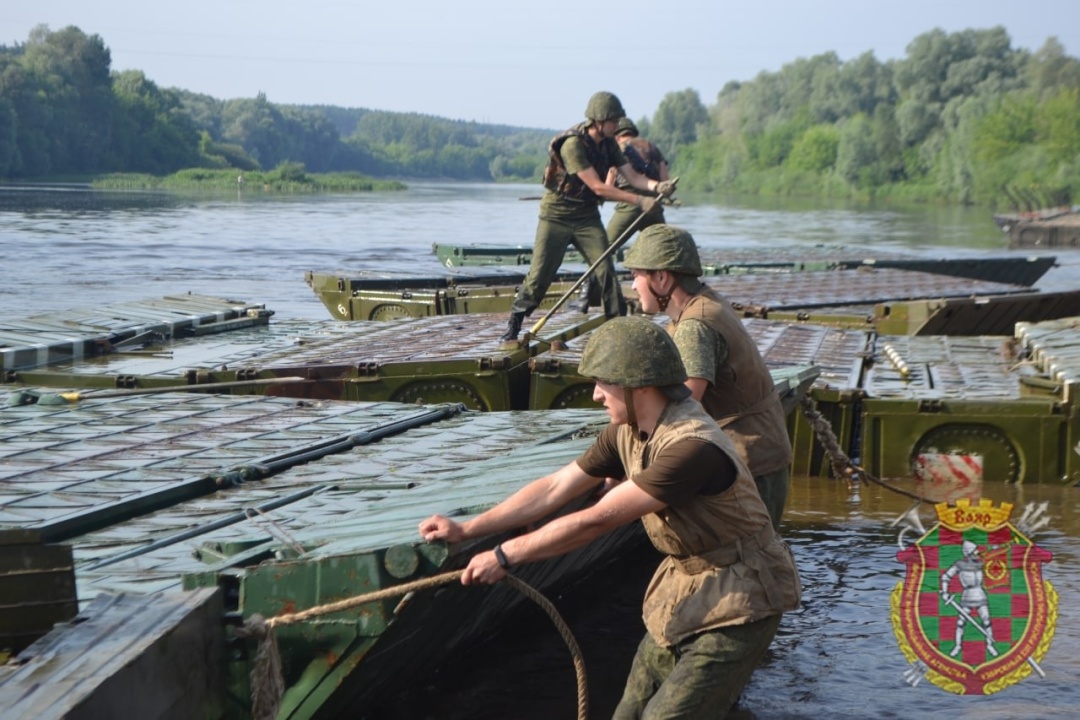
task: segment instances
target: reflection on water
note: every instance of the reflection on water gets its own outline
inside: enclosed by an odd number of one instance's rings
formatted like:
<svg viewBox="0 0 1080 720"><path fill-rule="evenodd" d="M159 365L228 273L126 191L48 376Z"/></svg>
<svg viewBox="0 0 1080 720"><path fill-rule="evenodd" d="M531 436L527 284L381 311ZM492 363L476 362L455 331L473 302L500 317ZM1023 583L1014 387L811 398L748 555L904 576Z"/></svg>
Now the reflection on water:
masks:
<svg viewBox="0 0 1080 720"><path fill-rule="evenodd" d="M1075 681L1080 673L1080 609L1070 600L1080 594L1080 508L1075 487L985 485L984 498L1015 504L1014 523L1026 503L1048 501L1051 524L1032 539L1055 556L1043 571L1060 595L1056 636L1041 664L1046 680L1034 675L992 696L953 696L924 680L915 688L903 681L908 664L899 649L890 618L889 595L904 578L905 566L896 560L898 530L890 524L912 505L909 499L871 485L852 493L841 483L819 479L795 478L782 530L796 556L804 588L803 608L786 615L765 663L757 670L734 718L769 720L836 718L859 720L867 718L1074 718L1080 697ZM569 653L545 614L528 607L506 633L468 652L456 664L364 716L372 720L496 718L542 719L575 717L575 679ZM640 618L641 596L659 557L646 542L636 553L559 598L552 598L582 646L589 679L592 718L611 717L643 628ZM937 521L931 507L923 505L920 515L927 530Z"/></svg>

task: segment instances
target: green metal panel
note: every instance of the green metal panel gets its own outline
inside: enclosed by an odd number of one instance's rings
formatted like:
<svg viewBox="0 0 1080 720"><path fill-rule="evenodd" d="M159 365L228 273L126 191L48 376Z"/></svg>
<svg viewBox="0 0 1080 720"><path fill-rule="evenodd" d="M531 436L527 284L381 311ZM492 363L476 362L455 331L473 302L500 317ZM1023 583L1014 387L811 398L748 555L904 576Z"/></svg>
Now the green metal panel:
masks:
<svg viewBox="0 0 1080 720"><path fill-rule="evenodd" d="M475 410L524 409L528 404L528 359L554 342L566 342L598 326L604 320L601 315L588 316L575 313L561 313L551 317L538 338L525 347L500 342L499 337L505 328L505 317L492 314L441 317L364 328L352 338L342 337L260 357L257 365L236 370L256 375L340 377L340 388L332 381L323 397L338 397L349 400L390 400L409 403L460 402ZM281 386L281 393L291 393L293 386Z"/></svg>
<svg viewBox="0 0 1080 720"><path fill-rule="evenodd" d="M811 309L771 310L759 313L771 321L820 326L852 330L875 330L874 308L870 306L849 306L812 308Z"/></svg>
<svg viewBox="0 0 1080 720"><path fill-rule="evenodd" d="M1067 417L1072 411L1067 396L1054 387L1033 387L1031 376L1023 373L1010 338L999 336L955 337L880 336L876 339L873 363L862 386L867 396L861 403L862 464L874 475L904 478L911 477L914 458L921 453L973 455L982 457L984 479L1007 482L1064 482L1069 476L1071 463L1065 441L1071 427Z"/></svg>
<svg viewBox="0 0 1080 720"><path fill-rule="evenodd" d="M875 476L887 478L912 478L914 457L925 452L980 455L983 459L983 472L986 480L1019 483L1068 482L1070 478L1066 454L1072 450L1064 445L1069 432L1061 404L1052 401L1032 399L938 400L886 399L864 398L861 405L861 464Z"/></svg>
<svg viewBox="0 0 1080 720"><path fill-rule="evenodd" d="M700 249L706 275L753 274L776 272L807 272L865 267L900 269L1031 286L1055 264L1056 258L1051 256L976 258L917 258L880 251L868 259L861 249L817 244L747 249ZM484 265L527 265L531 263L532 246L504 246L450 245L434 243L433 251L443 265L449 268ZM584 259L572 248L567 250L564 263L583 263ZM621 262L623 257L621 248L614 259Z"/></svg>
<svg viewBox="0 0 1080 720"><path fill-rule="evenodd" d="M1066 381L1063 394L1067 400L1066 409L1066 433L1060 448L1064 455L1065 470L1061 481L1077 486L1080 482L1080 454L1077 450L1080 446L1080 410L1077 406L1075 399L1080 391L1080 382L1072 381Z"/></svg>
<svg viewBox="0 0 1080 720"><path fill-rule="evenodd" d="M518 285L499 285L477 286L462 285L445 291L386 291L358 290L349 299L346 320L386 320L404 317L426 317L440 315L479 313L508 313L518 290ZM572 281L553 282L539 305L538 313L550 308L573 286Z"/></svg>
<svg viewBox="0 0 1080 720"><path fill-rule="evenodd" d="M532 246L502 246L450 245L433 243L433 251L440 263L449 268L456 268L470 266L508 265L512 266L527 265L531 263ZM573 248L568 248L563 259L563 264L588 264L583 255ZM623 248L615 252L615 259L620 262L623 258Z"/></svg>
<svg viewBox="0 0 1080 720"><path fill-rule="evenodd" d="M316 400L328 399L422 403L458 402L477 410L524 409L528 404L528 358L559 342L565 342L603 323L604 316L565 312L554 315L527 347L503 343L498 339L505 329L505 316L492 314L450 315L383 323L293 323L211 339L188 339L160 346L162 352L135 356L111 356L96 362L59 365L48 371L22 371L11 379L37 386L98 389L121 388L155 389L181 387L199 392L199 385L219 383L269 382L276 378L305 378L300 382L243 385L217 391L243 395L260 394Z"/></svg>
<svg viewBox="0 0 1080 720"><path fill-rule="evenodd" d="M819 438L799 407L788 415L788 431L792 444L792 456L791 473L796 476L819 477L826 478L833 477L830 461ZM826 387L812 387L808 395L814 400L817 411L828 421L841 448L850 456L858 411L859 391L839 390Z"/></svg>
<svg viewBox="0 0 1080 720"><path fill-rule="evenodd" d="M418 318L450 314L450 308L445 290L419 290L359 290L354 292L347 303L347 315L337 317L341 319L366 321L373 320L396 320L406 318ZM341 305L337 309L340 314Z"/></svg>
<svg viewBox="0 0 1080 720"><path fill-rule="evenodd" d="M427 317L435 315L487 312L507 312L520 284L524 278L524 272L510 268L485 267L450 270L443 276L402 273L379 273L368 271L347 275L307 272L305 279L336 320L386 320L407 317ZM548 309L586 270L583 266L579 269L568 268L559 271L541 306ZM624 273L624 279L629 281L629 275Z"/></svg>

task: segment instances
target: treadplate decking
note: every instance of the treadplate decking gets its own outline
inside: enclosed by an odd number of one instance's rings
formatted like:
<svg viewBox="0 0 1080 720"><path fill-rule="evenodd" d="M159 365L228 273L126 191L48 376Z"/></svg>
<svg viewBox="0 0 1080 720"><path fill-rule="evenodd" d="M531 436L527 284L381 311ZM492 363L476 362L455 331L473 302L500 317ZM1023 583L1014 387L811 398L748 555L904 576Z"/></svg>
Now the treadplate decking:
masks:
<svg viewBox="0 0 1080 720"><path fill-rule="evenodd" d="M0 372L39 367L66 360L76 360L121 351L127 346L154 335L171 338L210 333L266 324L273 313L260 304L195 295L178 295L152 300L73 310L57 315L38 315L20 319L6 319L0 322Z"/></svg>
<svg viewBox="0 0 1080 720"><path fill-rule="evenodd" d="M4 492L0 500L0 527L28 527L51 539L68 538L74 547L79 595L84 601L99 592L141 594L220 585L225 589L226 613L236 621L255 612L268 616L328 602L442 571L468 557L479 543L465 543L450 555L445 545L421 543L416 529L418 521L435 512L465 517L479 512L536 477L559 468L580 454L607 420L605 413L588 410L516 413L473 413L454 406L413 406L395 403L299 403L281 398L209 396L176 393L56 407L32 405L3 408ZM505 588L418 594L406 605L392 599L278 631L287 687L283 717L305 717L357 707L365 695L386 691L521 600ZM551 591L612 559L642 536L630 527L559 559L522 568L522 578L542 591ZM227 651L236 668L227 677L232 697L245 698L250 648L233 639Z"/></svg>

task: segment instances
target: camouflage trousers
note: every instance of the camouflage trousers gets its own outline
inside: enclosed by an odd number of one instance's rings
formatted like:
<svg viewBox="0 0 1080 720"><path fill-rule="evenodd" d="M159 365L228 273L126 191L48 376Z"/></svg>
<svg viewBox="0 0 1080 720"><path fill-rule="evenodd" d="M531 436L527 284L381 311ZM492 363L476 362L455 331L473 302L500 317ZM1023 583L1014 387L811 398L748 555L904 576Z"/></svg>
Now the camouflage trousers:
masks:
<svg viewBox="0 0 1080 720"><path fill-rule="evenodd" d="M647 634L638 647L622 698L612 720L722 720L737 701L740 694L763 657L777 630L782 616L777 615L746 624L720 628L699 633L670 648L661 647Z"/></svg>
<svg viewBox="0 0 1080 720"><path fill-rule="evenodd" d="M767 509L775 529L779 529L779 525L782 517L788 493L789 481L789 471L786 467L770 473L754 476L754 480L760 495Z"/></svg>
<svg viewBox="0 0 1080 720"><path fill-rule="evenodd" d="M569 245L575 246L583 255L591 266L607 248L606 235L598 213L593 219L568 221L541 218L538 225L529 270L511 307L511 312L522 312L528 315L539 306L556 275ZM623 314L624 301L614 270L613 261L609 258L596 269L594 277L600 290L600 296L605 313L609 318Z"/></svg>
<svg viewBox="0 0 1080 720"><path fill-rule="evenodd" d="M613 243L618 240L642 213L641 209L637 205L621 202L616 205L613 213L607 224L606 230L609 244ZM666 223L662 209L657 209L651 216L640 223L636 230L640 231L652 225Z"/></svg>

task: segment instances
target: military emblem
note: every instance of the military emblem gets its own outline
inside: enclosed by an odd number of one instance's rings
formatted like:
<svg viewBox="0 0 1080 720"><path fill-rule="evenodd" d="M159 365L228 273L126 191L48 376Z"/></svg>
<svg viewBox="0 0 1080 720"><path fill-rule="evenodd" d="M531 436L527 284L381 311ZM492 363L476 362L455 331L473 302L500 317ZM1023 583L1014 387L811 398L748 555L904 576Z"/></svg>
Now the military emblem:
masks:
<svg viewBox="0 0 1080 720"><path fill-rule="evenodd" d="M1028 507L1015 527L1010 521L1013 504L994 505L989 499L959 499L954 506L945 502L935 505L937 523L926 532L912 510L903 517L897 559L906 565L906 577L891 593L891 619L900 650L911 665L904 675L914 687L923 677L944 690L958 694L989 695L1000 691L1035 673L1045 678L1040 663L1049 649L1056 627L1058 596L1050 582L1042 578L1042 566L1052 560L1052 554L1033 543L1027 535L1049 522L1043 515L1047 506ZM913 530L921 535L917 541L906 543L904 535Z"/></svg>

